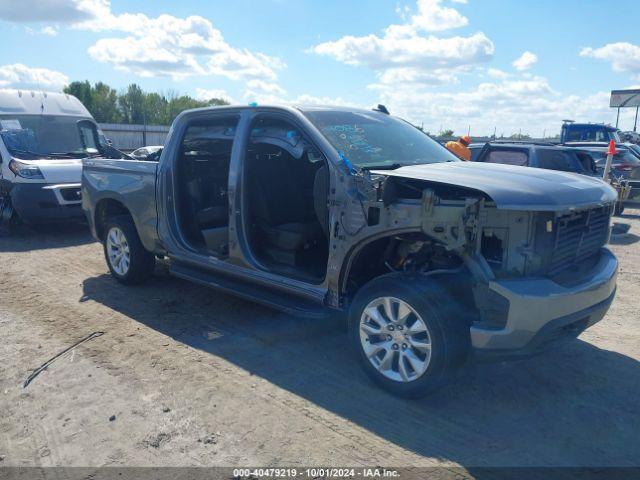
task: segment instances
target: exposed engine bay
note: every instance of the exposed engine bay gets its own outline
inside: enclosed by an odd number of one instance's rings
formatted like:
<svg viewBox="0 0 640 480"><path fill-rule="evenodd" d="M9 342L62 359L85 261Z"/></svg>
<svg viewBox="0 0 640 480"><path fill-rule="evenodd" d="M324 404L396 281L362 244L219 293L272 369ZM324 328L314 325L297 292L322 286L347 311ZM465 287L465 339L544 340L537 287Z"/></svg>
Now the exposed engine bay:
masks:
<svg viewBox="0 0 640 480"><path fill-rule="evenodd" d="M426 274L457 273L465 268L469 270L475 286L496 279L528 276L571 277L570 272L579 270L598 254L599 250L608 240L610 218L613 212L613 204L606 204L590 208L552 211L537 211L500 209L487 194L468 188L398 177L367 174L358 179L357 192L341 216L342 236L367 237L386 231L387 235L368 244L359 253L354 265L358 274L349 276L355 286L385 272L405 271ZM390 230L398 232L389 237Z"/></svg>

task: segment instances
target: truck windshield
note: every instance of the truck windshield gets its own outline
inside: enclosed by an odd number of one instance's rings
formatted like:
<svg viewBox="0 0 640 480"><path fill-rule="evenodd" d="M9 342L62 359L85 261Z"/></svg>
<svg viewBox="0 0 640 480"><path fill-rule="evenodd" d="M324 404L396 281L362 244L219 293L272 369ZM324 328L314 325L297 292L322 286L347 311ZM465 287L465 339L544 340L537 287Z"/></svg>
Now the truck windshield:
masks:
<svg viewBox="0 0 640 480"><path fill-rule="evenodd" d="M97 154L98 148L94 134L86 125L78 124L79 121L88 119L69 116L35 115L1 115L0 120L0 135L6 147L14 157L26 159L36 159L80 158Z"/></svg>
<svg viewBox="0 0 640 480"><path fill-rule="evenodd" d="M314 124L340 154L347 158L350 163L360 168L385 168L421 164L460 161L455 156L420 130L401 120L382 113L372 112L361 112L314 110L304 112L305 116Z"/></svg>

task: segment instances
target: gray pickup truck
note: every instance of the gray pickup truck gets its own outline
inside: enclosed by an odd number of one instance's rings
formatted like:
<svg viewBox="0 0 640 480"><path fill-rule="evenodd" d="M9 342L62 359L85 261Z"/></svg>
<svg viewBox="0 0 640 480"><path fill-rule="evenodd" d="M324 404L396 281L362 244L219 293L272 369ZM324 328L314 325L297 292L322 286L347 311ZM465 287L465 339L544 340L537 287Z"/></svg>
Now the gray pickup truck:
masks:
<svg viewBox="0 0 640 480"><path fill-rule="evenodd" d="M175 120L159 161L85 159L82 180L82 202L93 234L102 244L111 275L124 284L138 283L152 276L156 259L163 258L174 275L298 315L322 318L340 311L347 313L350 337L364 370L378 384L397 395L418 397L451 380L461 364L471 358L515 358L530 355L559 340L574 337L604 317L616 291L617 258L606 248L616 192L600 180L570 173L503 165L462 162L414 126L390 115L383 106L371 111L346 108L248 106L207 108L184 112Z"/></svg>

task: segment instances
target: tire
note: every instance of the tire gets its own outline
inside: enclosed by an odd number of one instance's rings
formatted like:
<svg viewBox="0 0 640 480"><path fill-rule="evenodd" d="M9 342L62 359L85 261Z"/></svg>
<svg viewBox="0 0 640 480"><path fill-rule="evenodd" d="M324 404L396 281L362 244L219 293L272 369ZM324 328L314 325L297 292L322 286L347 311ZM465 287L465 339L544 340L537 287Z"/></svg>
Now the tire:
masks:
<svg viewBox="0 0 640 480"><path fill-rule="evenodd" d="M19 219L17 214L13 208L10 197L6 196L0 196L0 235L5 235L7 236L11 234L16 226L20 223L20 219Z"/></svg>
<svg viewBox="0 0 640 480"><path fill-rule="evenodd" d="M411 398L423 396L442 387L454 379L460 366L464 363L470 352L469 324L464 320L464 311L452 296L432 278L417 274L394 273L373 279L356 294L349 313L349 336L360 363L369 377L378 385L394 395ZM398 319L405 317L404 321L391 322L394 331L389 331L388 323L380 322L381 329L374 328L376 323L369 314L375 310L387 321L385 298L389 299ZM382 335L370 333L379 330L386 333ZM386 357L393 354L391 361Z"/></svg>
<svg viewBox="0 0 640 480"><path fill-rule="evenodd" d="M155 256L144 248L142 244L132 219L128 216L124 215L109 218L104 231L103 247L106 261L112 275L118 282L128 285L140 284L150 278L153 274L155 266Z"/></svg>

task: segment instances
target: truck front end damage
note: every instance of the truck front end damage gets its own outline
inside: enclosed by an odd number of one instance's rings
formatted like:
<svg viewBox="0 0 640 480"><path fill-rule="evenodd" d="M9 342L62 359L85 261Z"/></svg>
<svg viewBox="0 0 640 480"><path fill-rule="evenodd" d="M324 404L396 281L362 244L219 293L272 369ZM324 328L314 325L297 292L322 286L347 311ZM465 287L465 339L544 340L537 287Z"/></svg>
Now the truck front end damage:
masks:
<svg viewBox="0 0 640 480"><path fill-rule="evenodd" d="M465 307L470 331L471 342L477 356L500 358L525 356L539 351L556 340L575 337L587 328L602 319L614 297L616 285L617 260L605 246L609 237L611 217L615 203L615 192L601 182L560 173L560 180L573 187L575 202L563 202L554 192L558 172L537 174L532 172L533 181L517 188L519 170L480 171L474 166L441 164L402 168L391 172L373 171L367 182L364 204L352 210L368 213L367 224L356 236L375 236L384 231L395 230L397 234L376 241L383 244L364 256L360 263L369 265L382 264L389 271L412 271L429 275L456 276L450 283ZM488 187L479 187L487 175L492 177ZM468 181L468 167L474 169L475 177ZM451 167L446 181L438 176ZM350 275L350 281L361 284L356 275ZM348 219L350 209L346 208L343 213ZM562 194L572 194L567 187Z"/></svg>

